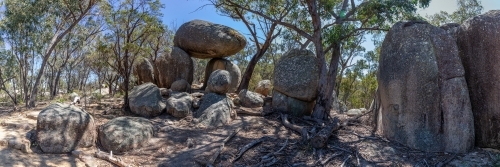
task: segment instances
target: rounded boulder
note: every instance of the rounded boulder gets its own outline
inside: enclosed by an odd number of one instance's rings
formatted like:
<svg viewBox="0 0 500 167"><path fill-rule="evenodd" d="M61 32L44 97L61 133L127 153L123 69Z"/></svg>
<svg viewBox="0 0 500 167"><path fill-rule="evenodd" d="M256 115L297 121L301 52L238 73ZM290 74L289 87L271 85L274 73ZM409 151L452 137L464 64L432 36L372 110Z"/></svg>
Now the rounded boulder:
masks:
<svg viewBox="0 0 500 167"><path fill-rule="evenodd" d="M97 138L97 134L95 130L95 123L93 117L88 113L72 105L56 103L48 106L40 112L37 118L37 123L36 132L37 142L44 153L68 153L78 148L84 148L93 146Z"/></svg>
<svg viewBox="0 0 500 167"><path fill-rule="evenodd" d="M193 20L182 24L176 32L174 39L174 46L181 48L187 52L191 57L204 59L209 58L220 58L230 56L235 54L245 47L246 43L247 43L245 37L237 31L229 27L223 25L217 24L202 20Z"/></svg>
<svg viewBox="0 0 500 167"><path fill-rule="evenodd" d="M207 84L207 88L208 92L211 92L219 94L224 94L228 92L230 84L231 84L231 77L229 72L225 70L214 70L216 71L212 72L208 80Z"/></svg>
<svg viewBox="0 0 500 167"><path fill-rule="evenodd" d="M205 71L205 78L209 78L212 73L216 70L225 70L229 72L231 77L231 82L228 89L228 93L235 93L241 81L242 77L241 71L237 65L228 60L219 58L215 58L210 60L207 64ZM205 89L207 84L208 80L205 79L202 89Z"/></svg>
<svg viewBox="0 0 500 167"><path fill-rule="evenodd" d="M160 115L166 107L162 100L162 96L160 90L157 86L152 83L146 83L141 85L135 86L131 91L129 95L129 105L132 113L145 117L152 117Z"/></svg>
<svg viewBox="0 0 500 167"><path fill-rule="evenodd" d="M280 58L275 67L274 72L274 84L273 82L274 89L285 95L304 101L313 101L316 99L319 80L319 73L318 60L312 52L308 50L292 49L286 53Z"/></svg>
<svg viewBox="0 0 500 167"><path fill-rule="evenodd" d="M104 124L99 127L99 140L103 148L108 151L112 151L117 154L121 154L127 151L144 146L153 135L153 126L147 119L138 117L119 117L111 120Z"/></svg>

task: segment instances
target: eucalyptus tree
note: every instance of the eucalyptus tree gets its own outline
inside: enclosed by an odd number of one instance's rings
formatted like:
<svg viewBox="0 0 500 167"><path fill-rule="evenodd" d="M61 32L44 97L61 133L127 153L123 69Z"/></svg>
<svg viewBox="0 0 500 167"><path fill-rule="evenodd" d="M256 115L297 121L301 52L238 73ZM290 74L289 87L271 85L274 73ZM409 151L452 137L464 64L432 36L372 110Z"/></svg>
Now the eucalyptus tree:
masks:
<svg viewBox="0 0 500 167"><path fill-rule="evenodd" d="M34 107L36 100L39 87L47 62L58 44L79 22L95 9L99 0L40 0L34 1L12 0L5 0L5 15L2 19L2 31L11 41L10 45L13 49L18 58L19 63L22 67L24 86L26 105L28 107ZM34 64L35 57L42 60L36 72L31 72L35 82L28 86L27 82L28 70L35 71ZM31 59L33 63L29 64L27 59Z"/></svg>
<svg viewBox="0 0 500 167"><path fill-rule="evenodd" d="M152 38L152 36L164 30L161 22L159 18L161 16L160 9L164 6L157 0L126 0L122 1L110 1L109 10L107 14L107 28L109 32L105 36L106 40L109 42L105 48L110 52L114 60L108 65L118 72L123 81L122 90L124 90L124 100L123 109L129 110L128 92L130 85L132 69L134 62L138 57L147 55L147 41Z"/></svg>
<svg viewBox="0 0 500 167"><path fill-rule="evenodd" d="M17 106L18 102L16 92L16 86L15 88L16 82L15 84L16 72L14 71L18 70L18 67L15 62L15 57L7 50L6 50L3 42L0 38L0 90L4 92L9 96L15 106L16 104ZM9 83L11 83L11 86L9 86Z"/></svg>
<svg viewBox="0 0 500 167"><path fill-rule="evenodd" d="M478 15L482 13L483 9L483 7L480 0L457 0L457 4L458 8L457 10L451 13L445 12L447 11L442 11L439 13L433 15L427 16L427 18L431 24L438 26L440 26L447 23L457 23L461 24L462 23L469 18Z"/></svg>
<svg viewBox="0 0 500 167"><path fill-rule="evenodd" d="M219 0L218 2L223 3L228 6L240 9L262 17L272 22L285 27L299 35L314 46L314 52L319 60L318 65L320 68L320 81L318 87L318 95L312 116L321 119L327 119L334 100L333 94L339 61L341 54L340 50L342 42L348 38L354 36L361 35L367 31L387 31L390 23L402 18L416 18L413 17L418 6L423 7L428 6L430 0L413 0L409 1L395 0L363 0L359 1L351 0L287 0L282 2L282 5L274 6L265 6L265 8L270 9L280 6L290 6L291 17L280 20L274 18L267 13L255 8L242 4L235 0ZM331 53L331 58L328 60L324 54ZM260 2L270 2L270 0Z"/></svg>

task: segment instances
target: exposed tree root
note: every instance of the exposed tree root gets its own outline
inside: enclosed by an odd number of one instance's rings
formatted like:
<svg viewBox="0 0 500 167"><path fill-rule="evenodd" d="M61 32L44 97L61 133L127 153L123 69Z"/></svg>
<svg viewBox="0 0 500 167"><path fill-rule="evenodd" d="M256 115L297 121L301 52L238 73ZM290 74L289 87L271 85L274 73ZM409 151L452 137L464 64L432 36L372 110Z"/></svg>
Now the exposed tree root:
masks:
<svg viewBox="0 0 500 167"><path fill-rule="evenodd" d="M254 146L264 141L267 137L265 136L260 138L256 140L255 140L250 143L246 145L242 148L241 149L238 154L233 160L232 162L234 163L236 161L248 150Z"/></svg>

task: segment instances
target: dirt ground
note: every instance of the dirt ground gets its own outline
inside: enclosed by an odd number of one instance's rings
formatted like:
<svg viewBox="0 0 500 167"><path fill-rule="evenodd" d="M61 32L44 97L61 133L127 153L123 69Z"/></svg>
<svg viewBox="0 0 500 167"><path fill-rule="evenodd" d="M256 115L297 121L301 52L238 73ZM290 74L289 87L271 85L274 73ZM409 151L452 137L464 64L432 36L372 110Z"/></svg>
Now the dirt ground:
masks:
<svg viewBox="0 0 500 167"><path fill-rule="evenodd" d="M284 127L281 122L280 114L274 113L267 116L250 116L241 114L227 126L215 128L201 128L191 125L191 118L177 119L166 114L150 119L151 123L155 126L155 134L147 146L128 152L122 155L112 155L130 166L202 166L197 161L205 161L211 158L219 149L224 139L236 130L241 129L224 146L222 151L216 160L214 166L289 166L293 167L312 166L500 166L500 150L476 148L466 154L436 153L426 153L403 146L372 134L370 126L366 125L366 118L361 118L359 122L347 125L336 132L329 140L327 147L322 149L315 149L306 143L302 143L300 134ZM39 104L35 109L26 110L20 107L16 112L8 107L0 107L0 166L63 166L74 167L87 166L82 160L69 154L43 154L34 139L33 135L36 127L36 116L49 102ZM104 99L101 103L80 106L95 117L97 125L101 125L113 118L129 114L120 111L120 99ZM13 139L25 139L31 141L29 154L14 148L7 147L7 141ZM309 121L297 118L290 118L290 122L294 124L307 127L312 131L317 131L322 128ZM112 163L96 158L84 160L89 166L114 166ZM248 150L239 159L235 160L240 149L250 143L260 139L261 142ZM89 156L98 151L99 146L80 150ZM259 164L265 155L270 154L274 159L263 164ZM342 119L348 118L344 115L336 115ZM266 106L263 110L269 110Z"/></svg>

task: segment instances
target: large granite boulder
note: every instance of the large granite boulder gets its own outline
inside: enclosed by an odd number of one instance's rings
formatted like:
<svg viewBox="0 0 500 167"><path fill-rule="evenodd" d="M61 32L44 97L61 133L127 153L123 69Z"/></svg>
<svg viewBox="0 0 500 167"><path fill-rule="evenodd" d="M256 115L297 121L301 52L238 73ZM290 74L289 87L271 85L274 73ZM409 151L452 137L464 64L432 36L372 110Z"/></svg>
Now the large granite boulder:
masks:
<svg viewBox="0 0 500 167"><path fill-rule="evenodd" d="M228 93L235 93L241 81L242 77L239 67L230 61L225 59L217 58L215 58L210 60L207 64L205 71L205 80L202 89L205 89L207 85L208 79L213 72L217 70L225 70L229 72L230 74L231 80L228 90L229 88Z"/></svg>
<svg viewBox="0 0 500 167"><path fill-rule="evenodd" d="M500 149L500 83L500 53L500 10L493 10L466 20L460 27L457 37L457 42L461 59L465 70L465 75L468 85L474 118L476 141L476 145L480 147L487 147Z"/></svg>
<svg viewBox="0 0 500 167"><path fill-rule="evenodd" d="M202 96L201 103L195 114L196 121L195 122L205 126L211 126L215 127L225 125L229 123L233 117L230 115L234 114L232 109L233 105L232 100L225 95L221 95L214 93L209 93Z"/></svg>
<svg viewBox="0 0 500 167"><path fill-rule="evenodd" d="M145 117L152 117L160 115L162 113L166 106L162 101L162 96L158 87L152 83L146 83L141 85L135 86L131 91L129 95L129 105L132 113Z"/></svg>
<svg viewBox="0 0 500 167"><path fill-rule="evenodd" d="M187 116L192 114L193 110L193 106L192 105L193 101L193 97L188 93L184 92L175 92L177 93L172 93L170 97L167 99L166 106L166 112L171 115L178 118L183 118Z"/></svg>
<svg viewBox="0 0 500 167"><path fill-rule="evenodd" d="M200 20L193 20L182 24L176 32L174 39L174 46L178 47L184 50L191 56L195 58L200 58L204 59L209 58L220 58L230 56L235 54L239 51L244 48L246 44L246 40L244 36L237 31L229 27L223 25L211 23L211 22Z"/></svg>
<svg viewBox="0 0 500 167"><path fill-rule="evenodd" d="M240 104L240 105L244 107L253 108L261 107L264 105L264 101L260 94L250 91L246 90L248 89L242 89L238 95Z"/></svg>
<svg viewBox="0 0 500 167"><path fill-rule="evenodd" d="M144 146L153 135L153 126L147 119L138 117L119 117L111 120L104 124L99 127L99 140L102 147L108 151L112 151L116 154L121 154L127 151Z"/></svg>
<svg viewBox="0 0 500 167"><path fill-rule="evenodd" d="M271 89L271 81L269 80L262 80L261 82L260 80L255 88L255 92L261 94L266 97L268 96Z"/></svg>
<svg viewBox="0 0 500 167"><path fill-rule="evenodd" d="M304 101L291 97L288 96L278 91L274 90L273 89L272 103L272 107L274 111L288 114L293 115L299 117L301 117L305 115L311 115L312 112L314 107L315 102L313 101L307 102L309 101Z"/></svg>
<svg viewBox="0 0 500 167"><path fill-rule="evenodd" d="M162 88L166 88L170 89L173 82L182 79L186 80L190 85L193 81L194 67L194 63L187 53L181 49L177 47L173 47L171 53L167 53L159 57L156 61L156 67L158 71L158 76L157 80L158 82L158 86Z"/></svg>
<svg viewBox="0 0 500 167"><path fill-rule="evenodd" d="M209 92L211 92L219 94L224 94L228 93L229 87L231 83L231 77L229 72L225 70L215 70L210 76L207 83L207 88L205 89Z"/></svg>
<svg viewBox="0 0 500 167"><path fill-rule="evenodd" d="M307 50L292 49L286 53L280 58L275 67L274 72L274 78L273 89L285 95L304 101L312 101L316 99L319 80L320 71L318 65L318 60L314 54L311 51Z"/></svg>
<svg viewBox="0 0 500 167"><path fill-rule="evenodd" d="M42 151L46 153L68 153L78 148L84 148L93 146L97 138L97 134L93 117L88 113L72 105L56 103L48 106L39 113L37 118L36 135L36 139Z"/></svg>
<svg viewBox="0 0 500 167"><path fill-rule="evenodd" d="M444 30L424 22L398 22L391 29L383 42L379 62L379 70L378 79L381 104L378 116L378 132L389 139L394 140L415 149L432 152L446 152L463 153L474 147L474 127L470 101L466 82L464 76L464 70L459 58L457 45L452 37Z"/></svg>
<svg viewBox="0 0 500 167"><path fill-rule="evenodd" d="M135 62L134 68L133 72L137 79L138 84L141 84L149 82L154 83L155 83L154 72L154 68L153 66L147 58L141 58Z"/></svg>

